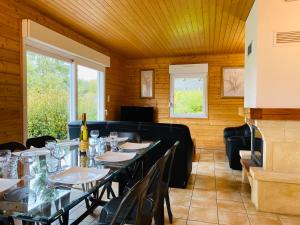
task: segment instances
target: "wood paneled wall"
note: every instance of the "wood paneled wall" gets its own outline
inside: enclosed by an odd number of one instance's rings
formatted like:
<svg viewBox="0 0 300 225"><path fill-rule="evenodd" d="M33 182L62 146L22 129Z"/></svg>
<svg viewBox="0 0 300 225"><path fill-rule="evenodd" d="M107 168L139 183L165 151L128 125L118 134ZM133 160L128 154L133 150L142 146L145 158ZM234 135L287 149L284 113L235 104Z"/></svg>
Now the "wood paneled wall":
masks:
<svg viewBox="0 0 300 225"><path fill-rule="evenodd" d="M23 80L22 76L21 47L21 19L28 18L52 29L64 35L90 47L111 57L111 67L107 70L106 77L106 82L107 94L111 95L111 101L105 106L108 110L108 119L115 119L119 108L119 100L124 92L125 86L121 84L124 79L122 75L124 58L112 52L108 49L90 40L59 23L25 5L23 1L7 0L0 0L0 143L8 141L23 141L23 106L23 99L22 84Z"/></svg>
<svg viewBox="0 0 300 225"><path fill-rule="evenodd" d="M243 55L226 55L204 56L180 57L158 58L125 61L123 57L75 32L67 27L34 10L26 5L22 1L12 0L8 1L4 0L0 0L0 124L0 142L13 141L23 141L23 107L23 103L21 51L21 19L28 18L33 20L77 41L90 47L111 57L111 66L106 73L106 95L109 99L106 97L107 119L112 120L117 119L120 105L150 105L156 107L157 111L156 119L160 122L181 123L186 124L190 127L192 134L196 141L198 147L218 148L223 146L222 131L224 127L238 125L243 122L242 118L237 115L238 107L242 106L244 100L236 99L220 99L220 90L221 66L228 66L243 65ZM209 94L208 98L209 108L209 119L173 119L169 118L169 77L168 68L169 64L181 64L184 63L209 63ZM140 80L139 71L144 68L151 68L155 69L155 99L140 99Z"/></svg>
<svg viewBox="0 0 300 225"><path fill-rule="evenodd" d="M156 119L158 122L175 123L179 123L188 125L191 131L191 133L196 142L197 147L216 148L224 148L223 139L223 127L239 125L243 123L243 118L238 115L238 108L243 106L243 99L222 99L220 96L221 72L223 66L238 66L243 65L244 59L242 54L237 54L233 55L214 55L202 56L180 57L157 58L134 60L128 60L126 64L126 69L128 78L127 91L127 98L126 105L153 106L156 108ZM209 67L208 80L208 119L189 119L169 118L169 92L170 88L169 83L170 82L168 69L170 64L188 64L191 63L208 63ZM155 69L155 98L151 99L140 99L140 69Z"/></svg>

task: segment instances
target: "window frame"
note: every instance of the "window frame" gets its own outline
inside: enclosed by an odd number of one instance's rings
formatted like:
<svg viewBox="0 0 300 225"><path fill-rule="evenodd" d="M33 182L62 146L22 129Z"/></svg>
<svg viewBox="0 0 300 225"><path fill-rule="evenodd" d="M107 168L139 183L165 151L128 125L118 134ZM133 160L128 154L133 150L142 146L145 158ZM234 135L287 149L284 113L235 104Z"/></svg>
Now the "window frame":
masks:
<svg viewBox="0 0 300 225"><path fill-rule="evenodd" d="M105 111L106 111L105 106L105 67L100 67L87 60L78 59L77 57L72 57L72 55L66 55L66 53L60 51L60 50L49 47L45 45L41 46L41 44L35 45L31 43L23 43L23 54L22 58L23 62L23 121L23 134L26 139L28 132L27 128L28 124L27 111L28 107L27 106L27 52L29 51L38 54L53 58L67 62L71 64L70 77L70 85L69 89L70 93L69 105L70 109L69 115L68 122L72 121L77 120L78 116L78 71L77 66L80 65L96 70L97 70L97 86L98 84L97 93L98 97L97 108L97 120L101 120L104 121L106 116ZM102 105L104 107L99 107Z"/></svg>
<svg viewBox="0 0 300 225"><path fill-rule="evenodd" d="M206 72L201 72L197 73L176 73L170 74L170 117L173 118L208 118L208 80L207 82L208 73ZM199 78L203 79L203 112L194 114L195 113L186 113L182 114L174 113L174 82L176 78Z"/></svg>

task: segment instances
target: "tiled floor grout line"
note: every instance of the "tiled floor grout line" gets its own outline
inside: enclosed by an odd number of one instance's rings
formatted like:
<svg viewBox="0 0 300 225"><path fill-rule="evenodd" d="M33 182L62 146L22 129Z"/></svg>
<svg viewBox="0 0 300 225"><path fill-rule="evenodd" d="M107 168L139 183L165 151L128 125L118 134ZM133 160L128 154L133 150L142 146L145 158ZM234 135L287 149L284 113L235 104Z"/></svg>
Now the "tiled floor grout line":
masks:
<svg viewBox="0 0 300 225"><path fill-rule="evenodd" d="M217 185L216 170L216 165L215 156L215 152L213 152L213 157L214 169L214 173L215 187L216 197L217 213L218 224L220 224L219 213L218 198Z"/></svg>

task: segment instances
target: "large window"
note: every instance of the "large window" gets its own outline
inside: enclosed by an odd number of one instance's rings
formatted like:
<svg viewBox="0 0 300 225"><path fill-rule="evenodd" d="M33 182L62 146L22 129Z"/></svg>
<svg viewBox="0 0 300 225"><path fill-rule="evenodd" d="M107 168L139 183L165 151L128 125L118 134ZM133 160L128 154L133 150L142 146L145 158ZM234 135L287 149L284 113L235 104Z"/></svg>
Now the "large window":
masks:
<svg viewBox="0 0 300 225"><path fill-rule="evenodd" d="M80 119L83 112L87 113L88 120L104 120L104 73L90 67L77 64L76 61L53 54L49 52L29 47L26 52L27 72L27 136L30 137L45 135L50 135L60 139L67 139L67 125L70 120Z"/></svg>
<svg viewBox="0 0 300 225"><path fill-rule="evenodd" d="M198 74L171 74L171 89L170 94L171 92L170 101L171 106L170 109L170 117L193 118L203 118L207 117L207 73L200 73Z"/></svg>

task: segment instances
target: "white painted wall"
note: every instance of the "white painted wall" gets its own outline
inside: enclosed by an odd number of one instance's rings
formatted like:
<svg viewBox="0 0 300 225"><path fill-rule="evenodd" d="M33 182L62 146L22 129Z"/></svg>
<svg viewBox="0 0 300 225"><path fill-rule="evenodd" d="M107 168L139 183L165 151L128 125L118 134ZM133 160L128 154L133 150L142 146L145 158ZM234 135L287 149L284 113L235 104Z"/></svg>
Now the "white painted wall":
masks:
<svg viewBox="0 0 300 225"><path fill-rule="evenodd" d="M246 48L251 39L256 39L254 54L248 58L246 55L245 70L245 107L268 108L300 108L300 43L286 44L279 46L274 46L274 32L279 31L300 31L300 0L296 1L286 2L282 0L256 0L253 8L246 22Z"/></svg>
<svg viewBox="0 0 300 225"><path fill-rule="evenodd" d="M258 28L257 1L255 1L251 11L246 22L246 28L247 26L245 37L245 65L244 88L244 106L247 108L251 108L256 106L256 90L257 86L256 82L257 72L257 55L256 57L257 51L257 42L258 36L257 32ZM248 56L248 47L252 42L252 51L251 55Z"/></svg>

